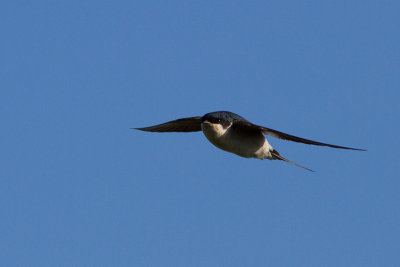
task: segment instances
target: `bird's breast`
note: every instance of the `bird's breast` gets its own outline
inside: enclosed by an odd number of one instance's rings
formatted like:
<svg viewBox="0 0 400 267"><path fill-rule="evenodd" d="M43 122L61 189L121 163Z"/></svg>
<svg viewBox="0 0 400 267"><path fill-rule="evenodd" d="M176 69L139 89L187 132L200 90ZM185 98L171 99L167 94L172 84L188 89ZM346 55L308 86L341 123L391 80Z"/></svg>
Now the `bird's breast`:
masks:
<svg viewBox="0 0 400 267"><path fill-rule="evenodd" d="M202 130L207 139L212 143L218 147L222 146L228 141L227 138L227 130L229 129L225 129L221 124L215 124L207 122L203 122L201 125Z"/></svg>

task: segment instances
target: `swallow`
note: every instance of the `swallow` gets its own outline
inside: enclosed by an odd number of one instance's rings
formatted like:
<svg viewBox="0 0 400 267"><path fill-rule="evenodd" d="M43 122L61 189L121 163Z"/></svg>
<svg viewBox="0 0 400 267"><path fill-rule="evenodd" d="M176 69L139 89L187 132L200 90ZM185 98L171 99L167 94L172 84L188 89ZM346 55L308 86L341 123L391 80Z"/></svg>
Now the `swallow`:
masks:
<svg viewBox="0 0 400 267"><path fill-rule="evenodd" d="M341 149L351 150L366 151L365 149L361 149L335 145L315 141L299 137L285 133L269 128L257 125L250 122L244 118L234 113L227 111L219 111L208 113L201 117L200 116L183 118L152 126L140 128L131 128L138 130L152 132L194 132L201 131L212 144L225 151L230 152L245 158L251 158L275 160L281 160L295 165L309 171L314 171L306 167L302 166L287 159L280 155L269 143L264 135L268 135L276 138L312 145L323 146Z"/></svg>

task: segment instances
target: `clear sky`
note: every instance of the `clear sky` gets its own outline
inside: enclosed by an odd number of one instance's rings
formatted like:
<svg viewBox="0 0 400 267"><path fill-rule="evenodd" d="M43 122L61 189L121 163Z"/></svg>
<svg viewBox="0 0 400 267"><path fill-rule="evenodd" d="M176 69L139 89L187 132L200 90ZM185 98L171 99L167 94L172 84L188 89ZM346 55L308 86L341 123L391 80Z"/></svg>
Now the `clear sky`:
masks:
<svg viewBox="0 0 400 267"><path fill-rule="evenodd" d="M6 1L0 3L0 158L0 260L2 266L400 266L400 214L399 135L400 62L399 1L46 1ZM147 126L183 117L198 116L216 110L228 110L239 114L252 122L313 140L368 149L367 153L311 146L269 138L270 143L286 158L317 171L312 173L284 162L241 158L213 147L201 133L151 133L136 131L129 128Z"/></svg>

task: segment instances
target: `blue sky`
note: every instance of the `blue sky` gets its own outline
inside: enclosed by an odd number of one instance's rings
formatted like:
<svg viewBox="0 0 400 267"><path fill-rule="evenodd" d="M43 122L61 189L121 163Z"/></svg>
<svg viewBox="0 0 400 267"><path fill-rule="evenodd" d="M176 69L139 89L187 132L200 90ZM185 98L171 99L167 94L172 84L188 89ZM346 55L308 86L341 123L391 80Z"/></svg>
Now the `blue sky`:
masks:
<svg viewBox="0 0 400 267"><path fill-rule="evenodd" d="M0 5L0 119L1 160L0 177L0 257L3 266L400 266L399 130L400 66L399 1L368 1L113 1L3 1ZM367 152L348 151L310 146L269 138L271 144L284 156L317 172L313 173L283 162L241 158L213 147L201 133L156 134L134 131L130 127L142 127L183 117L198 116L216 110L227 110L240 114L252 122L303 137L333 144L366 148Z"/></svg>

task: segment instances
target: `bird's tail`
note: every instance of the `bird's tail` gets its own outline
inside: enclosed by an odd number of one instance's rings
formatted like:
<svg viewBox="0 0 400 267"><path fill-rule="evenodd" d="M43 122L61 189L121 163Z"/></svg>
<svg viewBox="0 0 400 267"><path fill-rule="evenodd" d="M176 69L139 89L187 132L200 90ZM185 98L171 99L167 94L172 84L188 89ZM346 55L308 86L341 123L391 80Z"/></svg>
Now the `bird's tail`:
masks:
<svg viewBox="0 0 400 267"><path fill-rule="evenodd" d="M274 148L272 152L271 150L271 153L274 158L274 159L278 159L295 165L302 168L312 172L314 172L314 171L310 169L293 162L283 157L282 157Z"/></svg>

